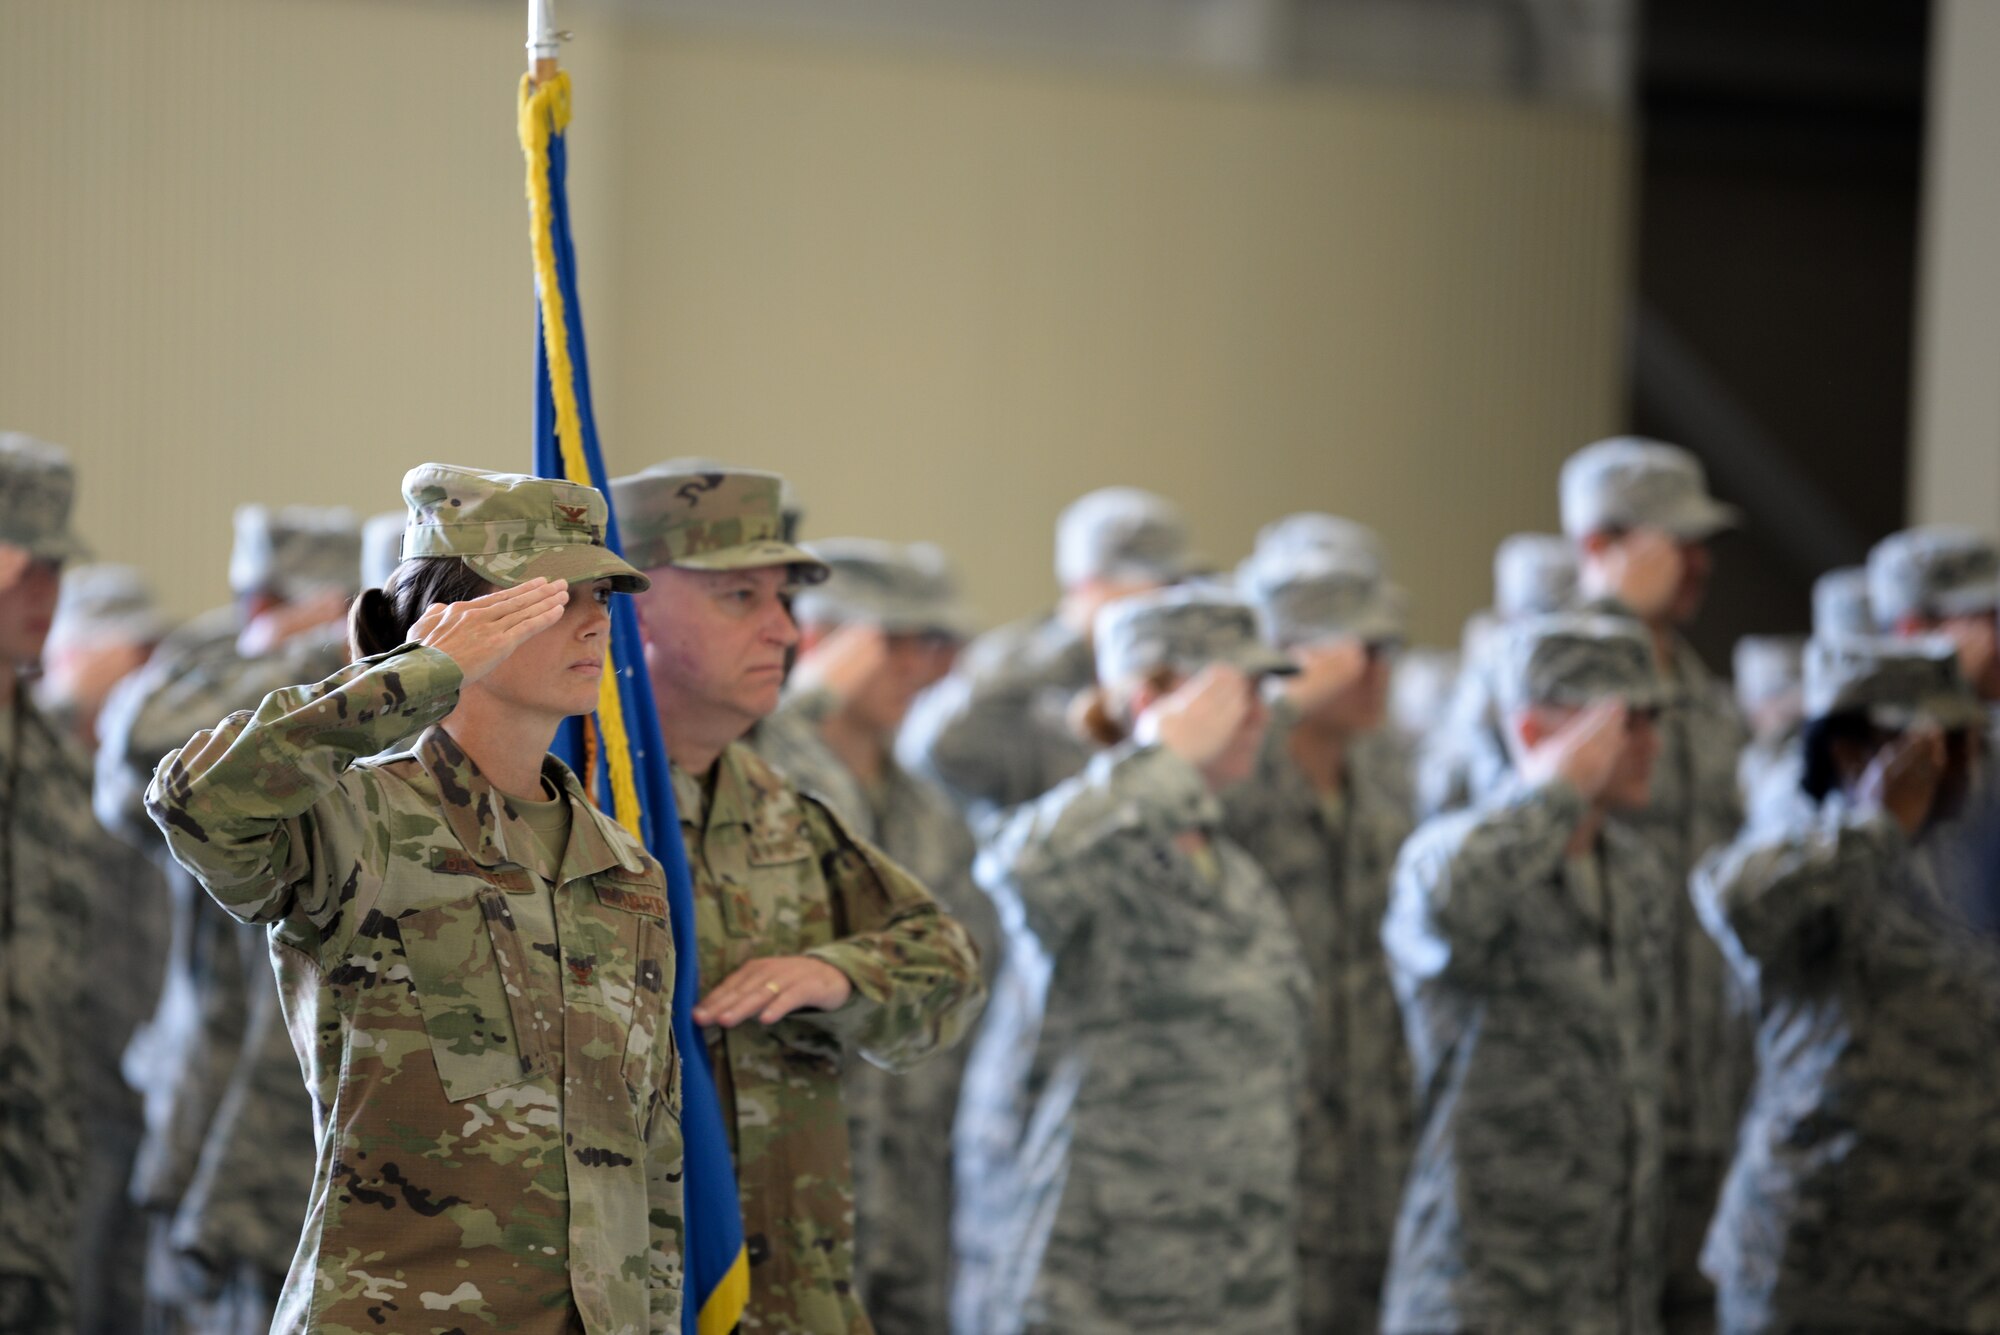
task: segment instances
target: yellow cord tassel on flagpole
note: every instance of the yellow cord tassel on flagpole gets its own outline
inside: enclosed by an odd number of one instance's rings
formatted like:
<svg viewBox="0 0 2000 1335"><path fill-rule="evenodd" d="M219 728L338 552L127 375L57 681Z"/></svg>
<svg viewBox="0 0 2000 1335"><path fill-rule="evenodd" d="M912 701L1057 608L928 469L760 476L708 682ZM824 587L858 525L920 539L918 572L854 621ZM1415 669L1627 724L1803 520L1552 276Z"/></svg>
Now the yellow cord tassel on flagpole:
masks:
<svg viewBox="0 0 2000 1335"><path fill-rule="evenodd" d="M523 76L520 93L519 134L527 161L527 191L530 207L532 256L539 295L559 447L567 479L589 487L592 483L585 455L563 294L557 277L549 173L550 138L567 127L571 113L570 83L567 71L559 71L538 83L532 76ZM597 723L610 777L614 818L636 837L642 836L642 818L618 682L621 665L614 663L601 679Z"/></svg>

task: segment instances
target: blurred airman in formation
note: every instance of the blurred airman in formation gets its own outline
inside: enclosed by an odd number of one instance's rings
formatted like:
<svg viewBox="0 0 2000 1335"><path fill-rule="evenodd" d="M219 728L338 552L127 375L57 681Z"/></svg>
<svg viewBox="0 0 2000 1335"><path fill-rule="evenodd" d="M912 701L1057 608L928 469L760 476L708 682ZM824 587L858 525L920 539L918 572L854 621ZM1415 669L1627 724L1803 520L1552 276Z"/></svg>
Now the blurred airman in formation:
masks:
<svg viewBox="0 0 2000 1335"><path fill-rule="evenodd" d="M784 478L705 458L673 459L591 489L437 464L411 470L402 507L362 523L344 510L242 507L224 607L173 627L138 569L83 562L70 520L76 476L59 448L0 437L0 836L0 1331L680 1331L679 1061L706 1056L736 1161L749 1261L746 1332L911 1335L1337 1335L2000 1332L2000 791L1986 760L2000 715L2000 547L1963 528L1911 528L1814 585L1809 635L1744 638L1725 684L1686 642L1716 569L1710 543L1739 522L1686 449L1626 436L1582 448L1552 481L1563 533L1511 535L1495 551L1493 599L1450 652L1414 649L1383 534L1317 510L1274 518L1230 573L1201 558L1174 503L1133 486L1088 492L1057 519L1053 608L980 635L944 549L865 536L810 540ZM674 959L659 871L545 749L555 723L593 703L611 599L633 597L695 890L697 959ZM705 1055L666 1051L660 1009L679 968L698 970ZM607 502L618 514L623 558L603 546Z"/></svg>

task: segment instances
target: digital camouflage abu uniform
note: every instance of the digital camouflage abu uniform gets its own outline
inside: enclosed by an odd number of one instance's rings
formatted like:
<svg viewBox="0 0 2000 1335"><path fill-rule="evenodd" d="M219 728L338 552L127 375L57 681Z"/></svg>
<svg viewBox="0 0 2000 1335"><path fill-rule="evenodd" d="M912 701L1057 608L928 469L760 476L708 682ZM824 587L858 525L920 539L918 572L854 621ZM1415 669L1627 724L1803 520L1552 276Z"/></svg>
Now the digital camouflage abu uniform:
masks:
<svg viewBox="0 0 2000 1335"><path fill-rule="evenodd" d="M120 1058L135 1029L146 1020L159 993L169 934L169 900L161 873L141 851L121 839L99 838L100 872L88 882L92 921L117 923L117 931L93 933L91 979L82 1020L90 1045L77 1054L84 1120L79 1132L85 1150L77 1204L76 1326L81 1335L125 1335L145 1306L143 1267L133 1261L147 1252L147 1219L130 1203L128 1187L144 1126L142 1102L124 1078ZM34 684L34 698L45 719L77 747L92 748L104 681L94 681L97 664L83 668L83 681L54 668L66 656L73 656L70 673L104 653L117 658L155 643L168 628L140 571L128 565L64 564L56 609L43 652L44 672ZM80 755L76 763L88 777L87 760Z"/></svg>
<svg viewBox="0 0 2000 1335"><path fill-rule="evenodd" d="M1900 827L1878 811L1857 809L1835 793L1809 825L1752 833L1704 867L1695 888L1705 922L1761 1001L1757 1080L1703 1259L1720 1293L1721 1326L1726 1335L1776 1335L1780 1332L2000 1332L2000 1063L2000 955L1959 917ZM1980 728L1984 716L1942 649L1854 639L1812 644L1807 669L1814 716L1856 709L1882 713L1881 726L1900 729L1916 713L1942 726Z"/></svg>
<svg viewBox="0 0 2000 1335"><path fill-rule="evenodd" d="M1028 995L1037 1005L982 1034L967 1073L959 1133L967 1192L958 1202L961 1260L952 1327L962 1335L1291 1334L1297 1330L1297 1148L1310 978L1283 901L1250 856L1222 834L1222 809L1193 765L1161 747L1124 745L1095 757L1084 772L1012 815L981 854L977 874L1000 908L1010 974L1046 981ZM1254 674L1290 666L1257 642L1249 608L1217 595L1168 591L1113 602L1098 619L1098 667L1106 682L1121 682L1160 666L1188 673L1214 661L1231 662Z"/></svg>
<svg viewBox="0 0 2000 1335"><path fill-rule="evenodd" d="M1704 1326L1714 1297L1699 1268L1699 1253L1737 1127L1752 1068L1750 1003L1697 918L1686 885L1701 856L1734 840L1745 818L1735 770L1748 735L1730 693L1677 633L1661 667L1669 695L1658 725L1660 752L1654 771L1652 799L1644 811L1615 817L1658 849L1679 892L1672 896L1673 942L1665 1131L1668 1197L1666 1302L1678 1325ZM1655 527L1682 543L1703 543L1738 523L1738 512L1710 497L1703 466L1685 449L1627 436L1599 442L1570 457L1561 473L1563 531L1578 543L1593 532ZM1622 611L1615 603L1602 603L1598 610Z"/></svg>
<svg viewBox="0 0 2000 1335"><path fill-rule="evenodd" d="M1751 734L1737 763L1737 782L1748 828L1772 828L1797 819L1806 803L1799 786L1802 775L1801 720L1798 710L1804 640L1796 636L1758 636L1739 638L1732 655L1734 696Z"/></svg>
<svg viewBox="0 0 2000 1335"><path fill-rule="evenodd" d="M1572 857L1567 848L1588 810L1576 791L1560 783L1504 789L1473 809L1433 819L1402 850L1384 934L1416 1072L1418 1140L1397 1223L1381 1328L1389 1335L1648 1335L1661 1329L1662 1038L1669 1001L1670 897L1680 893L1650 843L1611 823L1589 853ZM1636 623L1572 615L1525 621L1509 630L1498 673L1503 708L1530 701L1573 705L1615 696L1645 708L1660 698L1649 643Z"/></svg>
<svg viewBox="0 0 2000 1335"><path fill-rule="evenodd" d="M132 1198L154 1220L145 1270L150 1335L265 1330L299 1235L315 1162L313 1114L287 1040L270 1032L279 997L262 933L236 923L172 857L144 809L144 793L160 761L196 731L235 711L253 709L269 692L331 674L346 662L344 627L337 620L249 657L239 648L245 614L231 605L196 618L168 635L149 661L112 691L100 720L95 799L100 819L155 856L167 876L171 921L164 980L150 1015L126 1051L126 1078L144 1099L146 1127L132 1176ZM238 599L271 598L281 603L356 588L360 547L354 517L342 509L252 506L239 509L229 575Z"/></svg>
<svg viewBox="0 0 2000 1335"><path fill-rule="evenodd" d="M976 1017L984 996L972 942L914 878L849 829L827 805L793 786L740 741L726 749L706 776L673 769L675 795L694 882L701 987L704 993L755 958L803 954L833 965L854 984L850 1001L836 1012L798 1012L769 1027L753 1022L707 1034L709 1056L736 1160L752 1291L742 1324L746 1335L861 1335L871 1329L853 1290L854 1205L842 1072L857 1057L894 1072L908 1069L958 1040ZM822 578L823 565L783 538L779 482L773 474L720 470L701 474L645 473L613 482L628 554L641 566L721 569L792 565L805 580Z"/></svg>
<svg viewBox="0 0 2000 1335"><path fill-rule="evenodd" d="M63 737L33 705L25 682L17 678L11 703L0 711L0 1330L66 1333L74 1329L76 1214L84 1163L79 1131L89 1046L101 1040L82 1023L90 984L86 956L91 904L100 901L102 833L89 818L87 774ZM80 552L68 528L75 477L65 453L11 433L0 437L0 545L25 551L35 561L64 562Z"/></svg>
<svg viewBox="0 0 2000 1335"><path fill-rule="evenodd" d="M678 1061L669 1024L674 964L661 871L629 835L593 807L568 769L549 757L542 775L569 805L569 836L558 867L541 867L534 832L439 724L456 706L462 673L446 654L413 644L345 668L318 685L289 688L201 733L163 764L147 799L175 854L234 915L271 926L271 952L320 1123L319 1164L302 1238L273 1331L482 1331L660 1335L680 1329L682 1232ZM425 464L404 479L412 513L407 555L459 557L503 588L539 576L572 581L609 577L628 592L645 581L602 547L605 504L596 492L572 484Z"/></svg>
<svg viewBox="0 0 2000 1335"><path fill-rule="evenodd" d="M920 698L906 723L900 749L906 766L940 784L977 824L1039 796L1082 769L1091 753L1068 724L1071 702L1095 681L1090 639L1052 614L995 628L972 642L951 674ZM1167 583L1183 577L1192 566L1186 526L1178 510L1163 498L1138 489L1117 487L1091 492L1071 504L1057 520L1056 572L1065 590L1092 578Z"/></svg>
<svg viewBox="0 0 2000 1335"><path fill-rule="evenodd" d="M891 1074L866 1064L851 1064L845 1082L855 1180L857 1281L864 1306L879 1335L941 1335L949 1329L953 1179L941 1166L951 1164L952 1132L969 1040L904 1075ZM860 804L852 810L824 789L837 812L921 882L973 939L989 986L996 972L999 931L993 904L971 879L975 845L963 816L941 791L885 756L880 773L867 783L842 767ZM856 538L809 544L833 572L825 584L800 591L794 610L802 626L828 628L857 623L871 625L890 635L933 635L961 641L966 632L954 581L942 553L923 544L907 547ZM820 738L820 726L836 705L825 690L794 695L760 731L759 752L796 779L785 757L799 755L808 743L839 766Z"/></svg>
<svg viewBox="0 0 2000 1335"><path fill-rule="evenodd" d="M1361 755L1350 754L1339 790L1319 790L1292 758L1289 740L1299 717L1292 703L1277 703L1253 776L1223 793L1226 833L1253 857L1283 897L1312 978L1312 1002L1306 1038L1307 1078L1300 1127L1299 1228L1301 1329L1309 1334L1376 1331L1380 1290L1411 1142L1411 1071L1380 933L1395 856L1411 829L1407 804ZM1378 576L1352 566L1304 559L1294 564L1290 578L1267 580L1259 607L1266 640L1282 650L1343 639L1384 646L1401 640L1404 627Z"/></svg>

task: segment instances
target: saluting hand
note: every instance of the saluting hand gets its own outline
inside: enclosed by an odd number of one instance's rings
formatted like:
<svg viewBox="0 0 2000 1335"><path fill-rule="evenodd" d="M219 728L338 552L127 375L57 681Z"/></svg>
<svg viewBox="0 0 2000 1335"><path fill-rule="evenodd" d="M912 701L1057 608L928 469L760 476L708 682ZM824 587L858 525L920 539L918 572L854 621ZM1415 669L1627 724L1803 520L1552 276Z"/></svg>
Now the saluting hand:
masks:
<svg viewBox="0 0 2000 1335"><path fill-rule="evenodd" d="M1884 745L1868 766L1859 783L1857 797L1863 806L1878 809L1889 815L1908 836L1914 837L1927 823L1941 787L1949 755L1943 733L1931 726L1908 731Z"/></svg>
<svg viewBox="0 0 2000 1335"><path fill-rule="evenodd" d="M793 688L800 691L824 690L839 703L849 702L880 670L888 658L888 638L878 626L852 621L835 629L800 658L793 676Z"/></svg>
<svg viewBox="0 0 2000 1335"><path fill-rule="evenodd" d="M1603 794L1619 758L1625 737L1627 709L1622 701L1606 699L1591 703L1525 755L1521 767L1524 778L1537 786L1561 778L1588 800L1594 802Z"/></svg>
<svg viewBox="0 0 2000 1335"><path fill-rule="evenodd" d="M467 686L487 675L519 646L560 620L569 597L568 584L539 578L459 603L431 605L412 626L409 638L446 654L459 666Z"/></svg>
<svg viewBox="0 0 2000 1335"><path fill-rule="evenodd" d="M1229 748L1255 704L1255 684L1241 671L1225 664L1210 664L1179 685L1173 692L1147 709L1138 721L1134 735L1141 744L1156 743L1186 760L1205 773Z"/></svg>
<svg viewBox="0 0 2000 1335"><path fill-rule="evenodd" d="M777 956L753 960L727 977L697 1004L692 1017L699 1026L716 1025L729 1030L754 1016L761 1024L770 1025L801 1009L832 1011L846 1003L853 991L852 981L836 967L806 956Z"/></svg>

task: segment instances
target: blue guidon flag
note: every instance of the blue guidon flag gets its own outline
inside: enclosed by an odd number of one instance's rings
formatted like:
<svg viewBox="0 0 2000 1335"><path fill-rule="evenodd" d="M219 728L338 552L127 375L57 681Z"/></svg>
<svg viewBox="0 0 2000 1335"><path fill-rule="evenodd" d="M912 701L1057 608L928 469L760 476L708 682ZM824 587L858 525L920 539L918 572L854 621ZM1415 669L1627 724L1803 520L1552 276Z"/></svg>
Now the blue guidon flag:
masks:
<svg viewBox="0 0 2000 1335"><path fill-rule="evenodd" d="M619 598L611 608L610 662L595 715L566 724L554 748L589 783L596 800L639 838L666 870L668 919L677 957L672 1026L682 1061L686 1223L684 1335L728 1335L738 1327L748 1298L748 1266L736 1177L704 1040L691 1019L699 988L693 890L635 611L629 599ZM571 109L568 73L552 70L522 80L519 125L527 168L538 305L534 464L536 474L594 486L610 498L592 407L566 190L566 130ZM615 509L609 516L605 541L623 554Z"/></svg>

